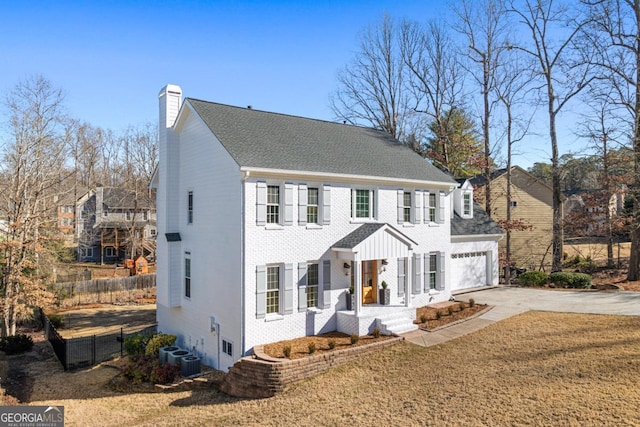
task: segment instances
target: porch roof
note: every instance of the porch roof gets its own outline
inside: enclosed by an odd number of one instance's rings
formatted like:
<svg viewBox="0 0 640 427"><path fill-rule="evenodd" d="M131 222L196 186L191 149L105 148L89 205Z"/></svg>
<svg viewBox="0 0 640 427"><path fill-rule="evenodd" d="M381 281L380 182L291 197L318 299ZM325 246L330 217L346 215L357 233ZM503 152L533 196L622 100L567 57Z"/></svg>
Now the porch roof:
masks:
<svg viewBox="0 0 640 427"><path fill-rule="evenodd" d="M365 260L407 257L409 253L417 243L404 234L387 223L367 223L362 225L341 239L332 246L332 250L337 253L338 259L353 260Z"/></svg>

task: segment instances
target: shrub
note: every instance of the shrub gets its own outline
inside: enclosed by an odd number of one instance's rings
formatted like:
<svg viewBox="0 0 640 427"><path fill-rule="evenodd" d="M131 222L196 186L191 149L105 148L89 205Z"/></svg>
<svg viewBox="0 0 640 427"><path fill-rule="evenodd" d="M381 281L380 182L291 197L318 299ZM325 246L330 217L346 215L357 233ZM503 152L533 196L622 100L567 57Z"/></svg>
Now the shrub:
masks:
<svg viewBox="0 0 640 427"><path fill-rule="evenodd" d="M450 316L454 313L454 307L453 305L449 305L447 308L447 311Z"/></svg>
<svg viewBox="0 0 640 427"><path fill-rule="evenodd" d="M149 355L158 355L160 347L170 346L174 345L177 337L173 335L159 333L152 336L149 340L146 345L144 354Z"/></svg>
<svg viewBox="0 0 640 427"><path fill-rule="evenodd" d="M587 274L582 273L562 272L555 272L550 275L549 279L555 286L563 288L572 288L587 289L591 288L591 277Z"/></svg>
<svg viewBox="0 0 640 427"><path fill-rule="evenodd" d="M528 271L523 273L518 276L519 282L521 286L529 287L530 286L543 286L546 284L549 277L547 273L540 271Z"/></svg>
<svg viewBox="0 0 640 427"><path fill-rule="evenodd" d="M329 340L328 342L328 346L330 350L333 350L336 346L336 342L333 340Z"/></svg>
<svg viewBox="0 0 640 427"><path fill-rule="evenodd" d="M17 335L9 336L0 338L0 350L4 352L8 355L18 354L23 353L29 351L33 348L33 341L31 337L22 333Z"/></svg>
<svg viewBox="0 0 640 427"><path fill-rule="evenodd" d="M309 354L311 354L315 353L316 349L316 345L314 341L308 343L308 348Z"/></svg>
<svg viewBox="0 0 640 427"><path fill-rule="evenodd" d="M470 307L474 307L475 305L475 300L472 298L470 298L468 302L469 302L469 305Z"/></svg>
<svg viewBox="0 0 640 427"><path fill-rule="evenodd" d="M380 335L380 328L376 327L373 330L372 334L374 338L378 338Z"/></svg>
<svg viewBox="0 0 640 427"><path fill-rule="evenodd" d="M426 323L427 321L428 320L426 315L424 314L423 313L420 317L420 322L422 323Z"/></svg>
<svg viewBox="0 0 640 427"><path fill-rule="evenodd" d="M291 346L289 345L285 345L282 350L283 351L283 355L287 358L290 358L291 352Z"/></svg>
<svg viewBox="0 0 640 427"><path fill-rule="evenodd" d="M152 334L143 334L137 333L125 337L124 344L125 350L128 355L141 355L145 354L146 347L148 343L152 336Z"/></svg>
<svg viewBox="0 0 640 427"><path fill-rule="evenodd" d="M357 344L359 340L359 336L358 335L354 333L355 334L351 334L350 339L351 344L353 345Z"/></svg>
<svg viewBox="0 0 640 427"><path fill-rule="evenodd" d="M151 374L153 369L160 366L159 360L154 356L138 354L129 357L128 361L123 370L123 374L125 378L129 379L132 383L137 384L151 381Z"/></svg>
<svg viewBox="0 0 640 427"><path fill-rule="evenodd" d="M465 309L465 304L464 302L460 302L459 305L459 310L462 311Z"/></svg>
<svg viewBox="0 0 640 427"><path fill-rule="evenodd" d="M435 317L436 315L436 320L440 319L442 317L442 313L438 310L437 312L436 310Z"/></svg>
<svg viewBox="0 0 640 427"><path fill-rule="evenodd" d="M55 313L53 313L47 316L51 325L52 326L56 329L60 329L64 327L64 315Z"/></svg>
<svg viewBox="0 0 640 427"><path fill-rule="evenodd" d="M181 371L179 366L167 364L157 365L152 367L149 377L149 381L156 384L166 384L174 382L180 375Z"/></svg>

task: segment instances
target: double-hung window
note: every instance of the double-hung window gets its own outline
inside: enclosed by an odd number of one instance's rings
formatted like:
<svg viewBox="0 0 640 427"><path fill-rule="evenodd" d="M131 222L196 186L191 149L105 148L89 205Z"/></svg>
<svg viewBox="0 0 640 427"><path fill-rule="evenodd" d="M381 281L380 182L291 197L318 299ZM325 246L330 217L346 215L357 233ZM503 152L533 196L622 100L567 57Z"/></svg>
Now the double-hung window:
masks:
<svg viewBox="0 0 640 427"><path fill-rule="evenodd" d="M436 289L437 285L437 266L438 262L436 253L429 254L428 277L428 281L429 289Z"/></svg>
<svg viewBox="0 0 640 427"><path fill-rule="evenodd" d="M316 187L309 187L307 190L307 224L318 224L319 222L318 214L319 210L319 189Z"/></svg>
<svg viewBox="0 0 640 427"><path fill-rule="evenodd" d="M355 219L374 219L375 215L375 191L371 189L352 189L351 198L351 216Z"/></svg>
<svg viewBox="0 0 640 427"><path fill-rule="evenodd" d="M319 279L318 270L318 264L309 264L307 267L307 285L306 289L307 295L307 307L318 307L318 277Z"/></svg>
<svg viewBox="0 0 640 427"><path fill-rule="evenodd" d="M266 215L266 222L272 224L280 224L280 187L278 186L269 185L267 188Z"/></svg>
<svg viewBox="0 0 640 427"><path fill-rule="evenodd" d="M409 223L412 221L411 214L412 197L411 192L404 192L403 195L403 219L405 223Z"/></svg>
<svg viewBox="0 0 640 427"><path fill-rule="evenodd" d="M280 266L269 266L266 270L267 275L266 280L266 314L274 313L278 313L280 310Z"/></svg>
<svg viewBox="0 0 640 427"><path fill-rule="evenodd" d="M432 192L429 193L428 202L428 218L429 222L436 222L436 212L437 194Z"/></svg>
<svg viewBox="0 0 640 427"><path fill-rule="evenodd" d="M188 205L187 220L188 224L192 224L193 222L193 196L193 191L189 191L188 194Z"/></svg>
<svg viewBox="0 0 640 427"><path fill-rule="evenodd" d="M185 255L185 264L184 262L185 270L185 284L184 293L185 297L190 298L191 296L191 263L190 252L186 252Z"/></svg>
<svg viewBox="0 0 640 427"><path fill-rule="evenodd" d="M469 193L464 193L463 196L463 215L466 216L470 216L471 214L471 194Z"/></svg>

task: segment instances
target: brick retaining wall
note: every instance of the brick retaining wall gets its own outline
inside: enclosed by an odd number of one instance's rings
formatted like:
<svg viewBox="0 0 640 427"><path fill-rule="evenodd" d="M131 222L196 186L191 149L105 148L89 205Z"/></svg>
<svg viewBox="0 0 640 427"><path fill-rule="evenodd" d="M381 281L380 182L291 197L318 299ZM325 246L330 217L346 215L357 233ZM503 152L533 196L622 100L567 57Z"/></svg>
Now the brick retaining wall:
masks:
<svg viewBox="0 0 640 427"><path fill-rule="evenodd" d="M284 391L293 384L321 373L332 367L341 365L354 359L400 343L405 338L395 337L390 339L366 345L343 349L298 359L291 360L287 359L272 358L264 354L262 345L254 347L255 356L239 359L225 376L220 388L224 392L232 396L250 398L264 398L273 396Z"/></svg>

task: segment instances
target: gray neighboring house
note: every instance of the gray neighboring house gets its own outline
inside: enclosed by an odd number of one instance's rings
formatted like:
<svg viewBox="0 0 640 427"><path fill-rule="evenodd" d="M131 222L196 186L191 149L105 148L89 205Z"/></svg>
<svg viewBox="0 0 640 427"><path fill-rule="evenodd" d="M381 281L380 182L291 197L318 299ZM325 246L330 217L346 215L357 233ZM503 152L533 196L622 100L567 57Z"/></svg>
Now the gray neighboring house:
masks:
<svg viewBox="0 0 640 427"><path fill-rule="evenodd" d="M75 229L78 246L77 261L88 262L113 263L123 262L125 258L134 258L140 255L154 259L156 249L156 216L155 201L146 194L138 195L131 191L119 188L105 187L98 185L81 196L76 203L76 225Z"/></svg>

